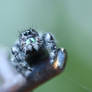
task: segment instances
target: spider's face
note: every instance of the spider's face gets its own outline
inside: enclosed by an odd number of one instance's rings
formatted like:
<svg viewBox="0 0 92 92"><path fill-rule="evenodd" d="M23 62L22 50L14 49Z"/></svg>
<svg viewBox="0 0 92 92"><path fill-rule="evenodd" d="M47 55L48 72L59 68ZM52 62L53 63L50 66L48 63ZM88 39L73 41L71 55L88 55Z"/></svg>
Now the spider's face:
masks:
<svg viewBox="0 0 92 92"><path fill-rule="evenodd" d="M23 52L27 54L33 52L34 51L38 52L36 51L40 51L39 50L42 46L42 40L38 33L34 30L31 29L31 30L26 31L21 34L20 37L20 42L22 49Z"/></svg>

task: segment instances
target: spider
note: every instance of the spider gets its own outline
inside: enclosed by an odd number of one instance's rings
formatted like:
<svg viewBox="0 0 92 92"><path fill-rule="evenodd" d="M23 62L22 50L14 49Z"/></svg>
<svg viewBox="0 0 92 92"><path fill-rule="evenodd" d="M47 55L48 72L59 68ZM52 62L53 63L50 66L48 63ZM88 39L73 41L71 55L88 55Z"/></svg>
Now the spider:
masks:
<svg viewBox="0 0 92 92"><path fill-rule="evenodd" d="M28 73L32 73L31 72L37 64L42 63L42 61L47 60L45 59L50 59L49 63L53 64L51 63L53 63L55 59L57 54L57 50L56 43L54 37L51 33L39 33L35 30L30 28L30 29L23 31L25 32L20 33L19 38L16 42L14 46L12 48L12 61L11 59L12 64L16 67L17 71L22 73L22 74L26 76Z"/></svg>

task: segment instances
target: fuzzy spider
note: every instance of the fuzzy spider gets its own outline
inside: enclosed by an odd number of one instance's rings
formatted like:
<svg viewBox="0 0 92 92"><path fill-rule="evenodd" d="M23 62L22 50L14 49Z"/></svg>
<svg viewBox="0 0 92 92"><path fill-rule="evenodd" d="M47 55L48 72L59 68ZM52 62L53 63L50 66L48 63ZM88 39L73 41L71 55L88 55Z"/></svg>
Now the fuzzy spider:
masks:
<svg viewBox="0 0 92 92"><path fill-rule="evenodd" d="M38 63L44 63L42 62L47 60L45 59L50 59L50 62L47 62L52 64L54 61L57 55L57 50L58 50L56 46L55 40L52 34L50 33L39 33L33 29L29 29L23 32L19 35L19 39L17 40L15 44L12 48L12 64L16 67L17 71L22 73L24 76L28 76L34 68Z"/></svg>

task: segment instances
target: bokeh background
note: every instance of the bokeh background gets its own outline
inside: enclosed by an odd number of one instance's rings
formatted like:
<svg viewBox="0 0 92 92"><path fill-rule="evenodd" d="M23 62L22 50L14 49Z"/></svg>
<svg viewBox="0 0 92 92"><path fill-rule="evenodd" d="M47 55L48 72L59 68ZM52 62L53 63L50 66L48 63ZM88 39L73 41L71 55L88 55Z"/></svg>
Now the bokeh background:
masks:
<svg viewBox="0 0 92 92"><path fill-rule="evenodd" d="M52 32L56 38L58 46L66 48L68 55L67 65L65 71L61 74L55 78L43 85L36 89L34 92L92 92L92 0L0 0L0 44L8 47L11 48L11 47L16 39L17 39L19 32L28 28L31 27L40 31L45 32Z"/></svg>

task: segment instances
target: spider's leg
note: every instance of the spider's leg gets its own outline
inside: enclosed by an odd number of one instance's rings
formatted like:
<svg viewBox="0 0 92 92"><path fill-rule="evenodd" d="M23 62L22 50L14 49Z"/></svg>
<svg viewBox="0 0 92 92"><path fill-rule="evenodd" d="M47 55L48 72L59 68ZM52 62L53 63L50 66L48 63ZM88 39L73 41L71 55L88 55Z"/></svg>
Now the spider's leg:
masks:
<svg viewBox="0 0 92 92"><path fill-rule="evenodd" d="M52 34L50 33L45 33L44 35L43 33L44 45L47 50L48 50L50 61L51 65L53 63L57 55L57 50L55 40Z"/></svg>

